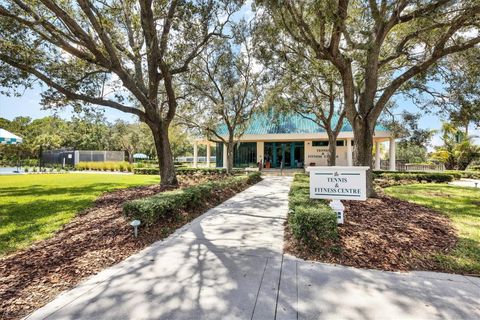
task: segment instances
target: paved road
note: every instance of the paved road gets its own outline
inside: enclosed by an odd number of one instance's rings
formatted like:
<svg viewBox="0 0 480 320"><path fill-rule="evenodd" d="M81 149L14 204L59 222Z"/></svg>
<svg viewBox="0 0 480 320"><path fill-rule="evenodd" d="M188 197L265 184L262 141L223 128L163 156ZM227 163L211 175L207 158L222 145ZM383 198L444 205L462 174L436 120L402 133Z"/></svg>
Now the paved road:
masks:
<svg viewBox="0 0 480 320"><path fill-rule="evenodd" d="M287 211L287 199L291 177L269 177L260 183L239 194L195 220L164 241L158 242L121 263L102 272L33 313L28 319L280 319L354 319L445 318L480 319L480 279L447 274L418 272L406 274L357 269L303 261L282 254L283 225Z"/></svg>

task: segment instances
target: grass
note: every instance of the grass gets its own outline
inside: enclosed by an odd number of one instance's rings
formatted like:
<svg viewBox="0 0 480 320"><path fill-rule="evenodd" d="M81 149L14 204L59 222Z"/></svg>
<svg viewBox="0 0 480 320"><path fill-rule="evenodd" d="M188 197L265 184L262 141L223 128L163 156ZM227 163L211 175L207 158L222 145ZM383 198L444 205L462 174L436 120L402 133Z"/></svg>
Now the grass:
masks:
<svg viewBox="0 0 480 320"><path fill-rule="evenodd" d="M97 197L107 191L134 186L159 183L158 176L136 175L93 174L45 174L38 175L0 176L0 256L31 245L33 242L47 238L62 226L70 221L76 213L90 206Z"/></svg>
<svg viewBox="0 0 480 320"><path fill-rule="evenodd" d="M386 188L385 192L389 195L434 209L448 216L452 221L458 231L459 237L459 241L454 249L447 254L438 254L434 257L443 269L456 272L471 274L480 274L480 189L452 186L441 184L414 184L410 185L393 186Z"/></svg>

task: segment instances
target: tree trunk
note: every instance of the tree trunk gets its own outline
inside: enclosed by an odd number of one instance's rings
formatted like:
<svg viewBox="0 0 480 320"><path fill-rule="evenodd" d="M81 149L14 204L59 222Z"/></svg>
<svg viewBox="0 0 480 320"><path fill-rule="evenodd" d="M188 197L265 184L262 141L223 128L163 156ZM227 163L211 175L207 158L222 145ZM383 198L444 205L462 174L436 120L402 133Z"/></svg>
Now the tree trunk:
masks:
<svg viewBox="0 0 480 320"><path fill-rule="evenodd" d="M336 164L336 144L337 138L334 134L330 134L328 135L329 141L329 149L328 166L335 166Z"/></svg>
<svg viewBox="0 0 480 320"><path fill-rule="evenodd" d="M374 125L370 124L367 118L363 118L357 117L353 123L354 139L354 157L353 166L367 166L371 168L366 172L366 191L367 197L375 196L373 188L372 174L373 148L373 137Z"/></svg>
<svg viewBox="0 0 480 320"><path fill-rule="evenodd" d="M233 141L229 141L227 144L227 163L226 167L227 171L227 174L232 174L233 172L234 154L234 143Z"/></svg>
<svg viewBox="0 0 480 320"><path fill-rule="evenodd" d="M159 163L160 177L160 184L164 187L168 187L177 186L178 182L175 171L173 158L169 140L168 135L168 128L160 124L155 125L150 125L154 138L155 145L158 159Z"/></svg>
<svg viewBox="0 0 480 320"><path fill-rule="evenodd" d="M131 165L133 162L133 151L127 151L128 153L128 160Z"/></svg>

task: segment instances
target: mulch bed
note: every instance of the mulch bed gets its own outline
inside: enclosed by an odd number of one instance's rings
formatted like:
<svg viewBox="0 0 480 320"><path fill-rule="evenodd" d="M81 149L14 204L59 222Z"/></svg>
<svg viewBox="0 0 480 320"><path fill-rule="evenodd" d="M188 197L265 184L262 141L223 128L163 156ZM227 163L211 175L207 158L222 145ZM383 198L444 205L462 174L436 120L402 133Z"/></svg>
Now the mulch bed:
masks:
<svg viewBox="0 0 480 320"><path fill-rule="evenodd" d="M369 268L393 271L424 270L431 270L442 271L439 266L431 256L436 253L445 253L452 249L457 241L456 231L448 218L433 210L419 205L382 195L378 198L371 198L364 202L360 201L343 201L345 208L345 224L339 227L339 239L336 243L330 244L328 250L311 250L305 245L295 240L286 224L285 251L301 258L362 268Z"/></svg>
<svg viewBox="0 0 480 320"><path fill-rule="evenodd" d="M163 221L148 228L141 228L138 238L134 238L132 228L124 218L122 212L122 204L127 201L155 194L162 191L159 185L119 190L105 194L96 200L93 206L78 215L51 238L36 243L30 247L0 259L0 319L16 319L25 316L50 301L61 292L77 285L81 280L121 261L154 242L164 238L189 221L200 215L210 208L226 200L241 190L228 189L212 198L204 207L191 211L182 213L183 220ZM180 180L180 188L195 184L207 179L219 179L218 175L205 178L188 177Z"/></svg>

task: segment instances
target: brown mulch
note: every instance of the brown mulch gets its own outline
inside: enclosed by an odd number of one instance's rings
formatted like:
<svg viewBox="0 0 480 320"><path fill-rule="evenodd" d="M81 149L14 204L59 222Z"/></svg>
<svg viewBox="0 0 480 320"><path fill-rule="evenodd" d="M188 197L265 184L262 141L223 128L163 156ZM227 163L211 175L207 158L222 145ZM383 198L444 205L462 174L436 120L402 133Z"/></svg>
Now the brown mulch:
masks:
<svg viewBox="0 0 480 320"><path fill-rule="evenodd" d="M294 239L286 224L285 251L301 258L362 268L369 268L393 271L424 270L442 270L431 256L436 253L445 253L453 248L457 240L456 232L450 220L434 210L415 204L389 197L382 194L379 198L371 198L366 201L343 201L345 208L345 224L339 226L339 239L336 243L330 244L327 250L311 250L305 245Z"/></svg>
<svg viewBox="0 0 480 320"><path fill-rule="evenodd" d="M52 237L46 240L38 242L26 249L5 257L0 258L0 319L16 319L25 316L50 301L62 291L72 288L83 279L119 262L154 242L164 238L181 226L203 213L210 208L222 202L242 190L228 189L212 198L205 206L194 210L182 213L182 219L161 222L148 228L141 228L138 238L134 238L132 228L123 216L122 211L122 204L127 201L155 194L163 190L158 185L119 190L105 194L96 200L93 206L78 215ZM208 178L192 177L180 179L180 188L198 183ZM215 175L207 179L219 179Z"/></svg>

